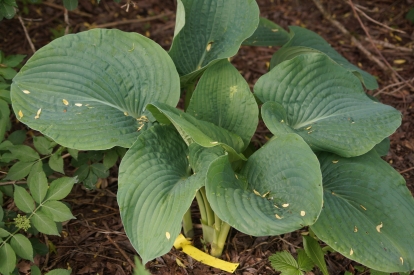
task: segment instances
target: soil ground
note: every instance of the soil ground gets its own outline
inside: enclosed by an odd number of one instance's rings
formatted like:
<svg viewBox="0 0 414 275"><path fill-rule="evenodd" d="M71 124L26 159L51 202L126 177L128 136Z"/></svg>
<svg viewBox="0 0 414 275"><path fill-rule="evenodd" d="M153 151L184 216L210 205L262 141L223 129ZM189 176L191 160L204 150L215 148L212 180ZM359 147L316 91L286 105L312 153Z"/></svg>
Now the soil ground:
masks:
<svg viewBox="0 0 414 275"><path fill-rule="evenodd" d="M412 0L391 0L355 1L352 5L347 1L321 1L327 14L323 14L312 1L257 0L262 15L287 29L288 25L300 25L318 33L323 37L348 60L378 77L379 89L367 93L377 96L381 101L398 109L403 115L402 125L391 137L391 150L385 158L406 180L409 188L414 194L414 114L413 109L414 87L414 58L413 51L414 25L404 18L414 4ZM52 252L45 257L36 257L35 262L46 271L56 267L72 268L74 274L131 274L132 268L131 261L136 253L124 233L116 201L117 183L117 167L113 167L110 178L103 180L100 190L88 191L81 186L76 186L66 201L70 203L77 219L66 223L61 237L44 237L44 241L50 245ZM166 49L170 46L174 32L176 3L172 0L138 0L126 10L124 1L118 4L108 0L102 0L99 5L93 0L80 0L78 9L68 13L69 31L74 33L97 27L114 28L143 34L154 40ZM255 238L232 230L225 248L223 260L241 263L235 274L241 275L256 274L276 274L270 267L268 257L276 251L288 250L293 253L302 245L301 231L305 233L306 229L281 236ZM37 50L65 32L65 13L61 2L52 0L34 4L26 0L17 2L30 38ZM152 274L192 274L196 275L229 274L194 261L179 251L172 249L169 253L147 264ZM252 87L259 77L267 72L268 63L276 48L243 46L232 61L237 67ZM7 54L26 54L29 58L33 53L17 16L13 19L0 21L0 49ZM329 253L325 258L331 274L343 274L347 271L357 274L368 274L368 271L356 271L357 264L336 253ZM259 145L265 142L266 130L260 125L254 139ZM23 261L20 265L21 274L27 274L29 263ZM202 233L196 224L196 245ZM68 164L65 169L66 174L71 175L74 169ZM354 15L352 6L357 9L361 22ZM366 53L357 44L351 37L360 42ZM348 34L343 33L337 23L341 24ZM194 218L199 214L194 206ZM380 65L373 57L378 58ZM365 33L363 26L370 36Z"/></svg>

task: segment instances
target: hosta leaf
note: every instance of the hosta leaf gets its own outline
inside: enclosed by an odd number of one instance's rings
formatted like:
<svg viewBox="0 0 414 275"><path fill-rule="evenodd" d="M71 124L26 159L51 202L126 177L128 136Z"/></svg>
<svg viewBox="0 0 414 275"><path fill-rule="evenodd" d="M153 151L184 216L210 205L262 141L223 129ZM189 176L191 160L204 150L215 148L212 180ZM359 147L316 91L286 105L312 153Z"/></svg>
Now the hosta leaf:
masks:
<svg viewBox="0 0 414 275"><path fill-rule="evenodd" d="M285 44L285 43L289 41L290 37L289 33L281 27L273 22L263 17L260 17L259 24L253 35L248 38L244 41L243 40L243 45L254 46L281 46Z"/></svg>
<svg viewBox="0 0 414 275"><path fill-rule="evenodd" d="M386 138L375 146L374 145L374 150L381 156L386 156L388 153L390 149L390 140L388 137Z"/></svg>
<svg viewBox="0 0 414 275"><path fill-rule="evenodd" d="M51 217L41 211L36 211L30 219L32 224L39 232L50 235L59 235L56 224Z"/></svg>
<svg viewBox="0 0 414 275"><path fill-rule="evenodd" d="M180 75L183 83L194 80L210 64L221 59L226 59L236 54L242 42L247 38L252 35L258 24L259 18L259 10L256 1L248 0L208 0L204 1L190 0L178 0L178 6L177 25L172 45L169 53L175 64Z"/></svg>
<svg viewBox="0 0 414 275"><path fill-rule="evenodd" d="M291 40L282 48L287 48L296 46L303 47L319 51L327 55L331 58L338 64L348 70L352 72L357 76L367 89L373 90L379 88L376 80L373 76L356 66L352 64L348 61L327 43L322 37L315 33L305 28L300 27L296 26L291 26L289 27L291 34Z"/></svg>
<svg viewBox="0 0 414 275"><path fill-rule="evenodd" d="M190 115L168 105L156 102L147 106L147 108L159 122L167 124L172 123L176 128L188 145L194 142L204 147L213 147L219 145L223 146L223 147L234 155L238 155L244 146L243 140L237 135L232 133L227 130L216 125L210 122L200 120ZM242 158L241 154L239 158Z"/></svg>
<svg viewBox="0 0 414 275"><path fill-rule="evenodd" d="M258 236L277 235L293 231L315 222L321 210L322 204L322 180L318 160L306 143L297 134L285 134L276 137L252 155L242 169L240 176L234 173L226 155L212 162L207 173L206 191L207 197L215 213L224 221L241 232L251 235Z"/></svg>
<svg viewBox="0 0 414 275"><path fill-rule="evenodd" d="M282 275L303 275L303 274L299 268L299 265L290 253L286 251L280 251L282 252L277 252L269 257L269 260L272 266L276 271L280 271Z"/></svg>
<svg viewBox="0 0 414 275"><path fill-rule="evenodd" d="M72 189L73 185L77 182L77 178L75 177L69 178L71 177L63 177L51 182L51 183L46 195L45 200L60 200L64 198L69 194Z"/></svg>
<svg viewBox="0 0 414 275"><path fill-rule="evenodd" d="M45 197L49 187L47 179L45 173L42 171L38 172L35 172L30 174L28 178L28 181L29 189L33 198L36 202L40 204L43 200Z"/></svg>
<svg viewBox="0 0 414 275"><path fill-rule="evenodd" d="M328 153L321 153L318 157L320 161L323 176L324 200L324 207L318 220L311 228L319 238L341 254L368 267L387 272L410 271L414 269L414 234L412 228L414 228L414 200L403 179L395 170L379 157L376 152L370 152L362 156L351 158L344 158Z"/></svg>
<svg viewBox="0 0 414 275"><path fill-rule="evenodd" d="M16 254L22 258L25 259L29 260L33 262L33 250L32 246L30 242L26 237L21 234L14 234L10 241L10 244Z"/></svg>
<svg viewBox="0 0 414 275"><path fill-rule="evenodd" d="M301 55L280 64L259 79L254 88L256 94L262 102L266 102L262 107L263 120L273 134L287 131L287 127L291 127L294 132L298 134L315 150L329 151L347 157L360 155L369 151L378 143L393 133L401 123L401 116L400 112L389 106L373 101L366 96L358 79L350 72L334 63L325 55L317 53Z"/></svg>
<svg viewBox="0 0 414 275"><path fill-rule="evenodd" d="M75 219L70 210L65 204L59 201L46 201L42 206L42 210L46 210L46 212L50 213L50 215L53 219L53 221L58 222L63 222L71 219Z"/></svg>
<svg viewBox="0 0 414 275"><path fill-rule="evenodd" d="M0 248L0 274L8 274L12 272L15 269L16 265L16 255L12 247L8 243L4 243Z"/></svg>
<svg viewBox="0 0 414 275"><path fill-rule="evenodd" d="M129 148L140 133L148 124L146 105L151 102L158 101L175 106L179 98L179 78L174 65L167 53L157 44L151 40L136 33L128 33L117 30L95 29L75 34L70 34L55 40L36 52L13 80L11 96L15 113L22 122L50 137L63 146L76 149L107 149L117 145Z"/></svg>
<svg viewBox="0 0 414 275"><path fill-rule="evenodd" d="M244 145L244 149L248 145L257 127L258 121L258 107L253 95L247 83L237 70L227 60L223 60L209 67L204 73L198 83L186 112L196 118L202 120L210 122L214 124L238 135L243 139Z"/></svg>
<svg viewBox="0 0 414 275"><path fill-rule="evenodd" d="M31 213L35 208L35 203L33 199L30 195L26 190L26 189L15 184L14 189L14 195L13 197L15 201L17 207L22 211L26 213Z"/></svg>
<svg viewBox="0 0 414 275"><path fill-rule="evenodd" d="M198 180L199 176L190 176L190 169L188 161L188 148L173 126L164 126L156 125L142 134L122 159L119 176L119 187L117 195L121 216L126 233L132 244L140 255L144 263L168 252L171 248L180 231L182 218L190 206L196 192L205 182Z"/></svg>
<svg viewBox="0 0 414 275"><path fill-rule="evenodd" d="M319 244L315 239L310 236L303 236L303 243L304 249L308 257L313 261L316 266L318 266L321 271L324 275L329 275L325 261L323 252Z"/></svg>

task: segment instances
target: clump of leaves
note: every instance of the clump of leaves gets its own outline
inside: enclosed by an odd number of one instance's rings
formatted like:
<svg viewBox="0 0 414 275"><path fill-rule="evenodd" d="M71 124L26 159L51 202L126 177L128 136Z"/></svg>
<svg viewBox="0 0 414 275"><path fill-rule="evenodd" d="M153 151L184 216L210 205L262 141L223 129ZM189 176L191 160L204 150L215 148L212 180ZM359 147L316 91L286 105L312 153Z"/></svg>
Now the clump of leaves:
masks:
<svg viewBox="0 0 414 275"><path fill-rule="evenodd" d="M15 0L0 0L0 21L4 18L9 19L13 18L16 12L17 5Z"/></svg>
<svg viewBox="0 0 414 275"><path fill-rule="evenodd" d="M409 229L414 227L414 201L401 176L380 157L388 152L388 138L401 124L401 114L393 108L373 100L364 93L364 89L376 89L378 85L374 77L350 63L317 34L300 27L290 27L289 33L268 20L260 19L257 3L251 0L203 1L183 0L177 2L176 28L172 45L168 53L152 40L138 34L112 30L96 29L59 38L39 50L27 63L13 80L12 91L13 111L22 122L41 132L63 146L80 150L107 150L116 146L129 148L121 162L119 173L118 203L126 233L145 263L169 251L181 230L183 218L187 233L192 223L188 210L194 198L198 201L205 240L211 243L210 254L220 256L230 227L254 236L280 235L309 225L317 237L342 254L365 265L384 271L408 271L414 269L414 242ZM270 70L255 83L254 94L261 102L261 117L274 136L262 147L248 157L246 150L259 122L259 107L245 80L227 59L236 54L242 43L248 45L282 46L274 55L270 63ZM186 111L176 109L181 89L186 90Z"/></svg>

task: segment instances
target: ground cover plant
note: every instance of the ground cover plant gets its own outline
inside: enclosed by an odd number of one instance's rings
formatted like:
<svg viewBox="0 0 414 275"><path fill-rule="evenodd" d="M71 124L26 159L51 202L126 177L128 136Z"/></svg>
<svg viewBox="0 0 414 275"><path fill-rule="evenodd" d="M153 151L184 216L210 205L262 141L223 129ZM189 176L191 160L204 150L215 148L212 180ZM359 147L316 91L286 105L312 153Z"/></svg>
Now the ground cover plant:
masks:
<svg viewBox="0 0 414 275"><path fill-rule="evenodd" d="M130 148L121 163L118 199L126 231L144 262L166 253L180 230L182 217L187 232L192 232L187 209L195 196L200 206L206 240L212 243L211 254L220 255L229 226L251 235L277 235L310 225L319 238L347 257L385 271L407 271L412 269L409 239L411 233L398 228L409 228L413 200L401 177L378 157L387 151L386 139L400 124L400 113L369 98L363 92L361 81L369 90L376 87L375 79L345 61L318 36L302 28L294 27L287 33L277 26L258 17L257 7L249 0L243 22L249 22L246 27L229 15L237 6L210 10L220 23L229 27L238 26L237 30L227 31L235 37L224 36L219 30L228 30L221 25L192 30L191 23L200 18L196 11L204 11L190 1L183 1L178 10L176 34L169 56L153 42L139 35L105 30L96 30L65 37L40 50L27 64L15 79L12 92L13 108L18 118L66 147L81 149L107 149L116 145ZM263 120L275 136L269 143L251 155L246 151L258 121L258 106L246 83L227 60L236 52L241 43L254 44L270 36L272 45L284 45L271 61L271 71L259 80L253 91L260 101ZM187 93L187 107L185 113L174 108L178 101L180 85ZM373 255L364 250L368 243L380 254ZM392 234L396 229L403 233L401 238ZM404 205L392 212L397 201ZM344 222L340 217L345 215L352 217ZM149 65L136 68L136 63ZM203 31L209 34L198 38Z"/></svg>

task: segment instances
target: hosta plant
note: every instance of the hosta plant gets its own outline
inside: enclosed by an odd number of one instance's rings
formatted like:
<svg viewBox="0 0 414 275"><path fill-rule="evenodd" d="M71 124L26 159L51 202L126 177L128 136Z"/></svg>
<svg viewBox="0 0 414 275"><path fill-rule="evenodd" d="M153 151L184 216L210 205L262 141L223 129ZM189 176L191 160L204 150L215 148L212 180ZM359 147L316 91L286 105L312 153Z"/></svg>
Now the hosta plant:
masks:
<svg viewBox="0 0 414 275"><path fill-rule="evenodd" d="M211 244L210 254L220 256L230 227L254 236L280 235L309 225L319 238L340 253L369 267L384 271L408 271L414 269L414 201L401 175L379 157L388 151L388 137L400 126L401 113L367 96L363 90L378 88L375 78L347 61L317 34L299 27L291 27L289 32L264 18L260 18L257 3L252 0L178 0L176 26L170 51L166 52L153 41L136 33L127 33L117 30L96 29L60 38L39 50L27 63L13 80L11 97L14 111L19 120L65 147L83 150L104 150L117 146L129 148L120 165L118 199L122 219L127 236L145 263L169 251L182 228L187 235L192 235L192 223L189 208L194 198L198 201L205 241ZM252 94L246 82L229 60L242 45L281 46L270 61L270 71L258 80ZM250 142L261 117L273 136L264 146L252 153ZM176 108L181 92L185 92L185 111Z"/></svg>

